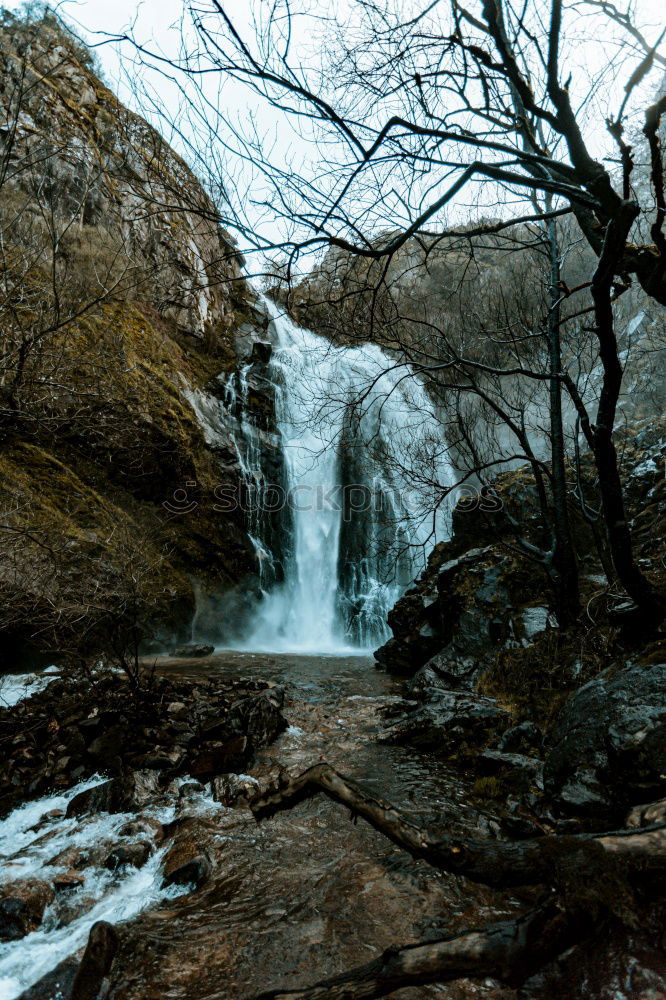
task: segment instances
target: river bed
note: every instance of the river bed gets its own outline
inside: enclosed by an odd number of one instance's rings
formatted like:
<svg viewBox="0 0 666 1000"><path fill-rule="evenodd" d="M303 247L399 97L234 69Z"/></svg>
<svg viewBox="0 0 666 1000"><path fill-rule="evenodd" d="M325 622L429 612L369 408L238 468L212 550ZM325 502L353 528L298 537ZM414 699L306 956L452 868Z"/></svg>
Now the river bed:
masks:
<svg viewBox="0 0 666 1000"><path fill-rule="evenodd" d="M226 809L205 792L178 799L177 787L154 814L166 819L192 814L200 819L214 868L212 877L198 892L160 892L160 851L139 871L86 875L86 884L55 904L42 928L21 940L0 945L0 998L12 1000L40 974L80 948L94 919L122 923L122 946L113 968L110 1000L242 1000L272 988L304 985L374 959L384 948L487 923L518 908L507 898L413 860L365 824L350 822L348 811L322 797L258 825L247 808ZM326 761L400 807L410 818L454 832L493 835L493 820L470 805L468 784L446 764L432 756L380 743L382 714L400 699L394 680L376 670L370 657L303 656L219 652L203 660L158 659L157 670L169 674L266 678L285 685L288 730L260 754L249 774L262 783L284 770L293 775L320 761ZM106 836L111 842L129 816L95 818L78 826L71 820L55 818L39 831L47 846L34 848L35 832L5 851L5 876L17 867L16 850L29 862L31 877L39 877L38 867L69 841L84 844ZM507 1000L515 994L492 983L461 982L441 987L423 987L394 994L402 999L483 997ZM18 809L4 822L24 836L48 809L65 803L33 803L24 823L17 820Z"/></svg>

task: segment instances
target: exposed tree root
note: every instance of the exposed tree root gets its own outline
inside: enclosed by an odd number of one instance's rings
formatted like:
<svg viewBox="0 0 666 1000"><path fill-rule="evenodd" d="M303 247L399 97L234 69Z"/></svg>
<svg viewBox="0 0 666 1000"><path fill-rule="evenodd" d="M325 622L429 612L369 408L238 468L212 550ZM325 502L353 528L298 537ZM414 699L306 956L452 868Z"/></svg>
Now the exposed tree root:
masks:
<svg viewBox="0 0 666 1000"><path fill-rule="evenodd" d="M626 877L652 880L666 876L666 824L662 822L651 827L594 834L542 837L512 843L475 839L463 839L422 830L401 815L398 810L380 800L326 764L319 764L294 778L284 780L255 797L250 804L258 822L321 793L346 806L397 845L437 868L498 889L541 884L549 887L547 901L518 918L432 942L425 942L389 950L374 962L307 988L266 993L256 1000L356 1000L385 996L400 988L463 978L493 977L508 985L520 984L574 944L595 932L607 914L614 912L630 923L634 920L632 900Z"/></svg>
<svg viewBox="0 0 666 1000"><path fill-rule="evenodd" d="M666 823L638 831L624 830L592 835L545 836L514 842L457 838L423 830L404 818L396 808L383 802L326 764L319 764L257 796L250 804L255 817L259 821L321 793L350 808L353 814L363 818L382 834L416 858L421 858L436 868L460 875L493 888L506 888L540 884L557 885L560 879L568 880L579 870L606 856L607 862L620 861L625 870L634 870L638 873L666 872Z"/></svg>

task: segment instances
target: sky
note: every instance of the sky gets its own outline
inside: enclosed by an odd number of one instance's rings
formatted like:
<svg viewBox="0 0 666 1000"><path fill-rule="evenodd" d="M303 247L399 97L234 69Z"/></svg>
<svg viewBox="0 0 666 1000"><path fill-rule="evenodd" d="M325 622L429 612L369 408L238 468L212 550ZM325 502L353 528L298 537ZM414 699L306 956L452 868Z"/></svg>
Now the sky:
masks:
<svg viewBox="0 0 666 1000"><path fill-rule="evenodd" d="M105 34L121 35L131 27L134 38L170 56L177 53L181 36L179 24L186 4L180 0L62 0L59 10L83 38L92 43L100 42ZM105 81L125 103L150 117L153 104L152 121L187 158L192 160L177 134L169 134L169 122L175 122L184 104L181 91L166 78L149 72L143 75L146 90L141 98L133 91L135 75L129 47L105 44L96 48ZM313 151L281 122L277 122L273 111L249 96L242 85L232 80L209 80L209 100L224 110L225 115L242 129L251 114L255 116L258 129L264 132L285 163L306 161ZM245 191L252 191L257 178L250 168L229 166L231 160L222 147L213 149L203 128L201 150L209 170L209 186L217 163L221 164L219 174L230 172L223 181ZM270 206L257 206L262 199L260 190L254 204L247 198L247 226L277 238L280 227ZM646 36L656 39L663 16L663 0L635 0L638 17L643 25L650 26ZM578 59L583 65L601 66L606 56L602 47L586 36L588 20L581 20L580 47L570 58ZM311 39L297 24L292 46L292 58L306 60L318 57ZM250 37L249 0L235 0L225 6ZM351 8L351 0L300 0L312 4L318 13L330 8L343 19ZM603 93L598 98L610 106L617 100L616 95ZM11 0L0 1L8 9L20 9L22 3ZM463 198L456 209L463 216L471 210ZM270 9L270 0L255 0L259 8ZM242 249L248 250L248 240L240 233L239 240ZM599 121L603 123L606 109L600 105ZM606 141L607 137L602 125L599 140ZM652 84L659 76L652 75Z"/></svg>

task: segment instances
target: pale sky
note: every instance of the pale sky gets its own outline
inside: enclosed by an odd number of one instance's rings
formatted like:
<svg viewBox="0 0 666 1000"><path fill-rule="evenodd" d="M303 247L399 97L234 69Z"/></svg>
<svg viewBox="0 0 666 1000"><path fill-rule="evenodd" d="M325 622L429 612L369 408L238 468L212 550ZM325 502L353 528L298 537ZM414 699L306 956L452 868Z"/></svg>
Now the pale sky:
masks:
<svg viewBox="0 0 666 1000"><path fill-rule="evenodd" d="M82 36L92 43L96 40L95 32L122 34L131 26L137 40L168 55L177 54L180 37L179 21L188 4L180 0L103 0L64 0L59 6L60 11ZM282 123L278 124L274 111L249 99L244 86L227 79L222 82L210 80L209 99L222 108L231 120L241 122L253 112L261 129L268 133L287 163L291 156L302 162L311 155L305 143ZM125 74L132 68L130 49L104 44L97 50L105 80L124 102L139 112L146 113L145 100L142 107L132 92ZM178 88L163 77L147 72L144 77L156 106L164 114L153 118L153 123L188 157L177 137L169 134L165 121L176 120L183 100ZM584 70L602 66L606 57L602 47L586 34L588 21L580 20L581 34L574 52L567 54ZM663 0L636 0L637 18L649 40L656 41L663 22ZM302 52L303 62L313 55L312 38L302 33L297 24L292 45L292 61L297 61ZM602 124L606 113L616 109L623 80L615 82L619 90L597 95L597 118ZM263 227L268 235L276 228L269 209L250 208L249 223L255 229ZM342 16L350 9L350 0L311 0L318 14L327 8ZM237 0L227 6L235 19L249 31L247 17L250 7L248 0ZM220 156L226 165L231 159L222 150L209 148L205 153L213 165ZM23 4L14 0L0 0L0 5L10 9L20 9ZM239 175L238 186L250 190L254 181ZM653 89L659 78L659 69L651 75L649 86ZM604 144L608 138L602 126L599 137ZM269 0L256 0L260 9L264 3L270 8ZM461 213L466 212L464 200L459 203ZM606 149L600 147L595 153L602 156ZM243 248L245 243L242 237L238 240Z"/></svg>

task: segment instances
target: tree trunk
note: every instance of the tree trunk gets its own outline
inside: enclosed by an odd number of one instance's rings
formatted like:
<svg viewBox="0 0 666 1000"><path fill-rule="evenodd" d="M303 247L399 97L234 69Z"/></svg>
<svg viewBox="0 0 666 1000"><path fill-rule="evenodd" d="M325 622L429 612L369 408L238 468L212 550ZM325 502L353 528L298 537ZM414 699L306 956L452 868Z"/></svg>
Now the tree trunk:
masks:
<svg viewBox="0 0 666 1000"><path fill-rule="evenodd" d="M665 603L637 566L634 558L631 535L626 515L622 485L613 437L617 406L623 375L615 332L612 299L612 288L618 263L622 256L628 233L637 213L637 205L625 202L623 215L609 224L602 253L592 281L592 291L600 358L603 369L603 380L592 442L604 517L607 529L610 552L618 579L632 600L656 623L662 620L666 609Z"/></svg>
<svg viewBox="0 0 666 1000"><path fill-rule="evenodd" d="M547 334L549 357L550 430L553 503L553 521L555 540L555 550L553 556L553 565L555 576L557 615L560 625L565 626L576 620L580 611L578 571L568 511L568 495L565 464L565 449L562 416L561 383L560 374L562 370L560 331L560 256L556 222L552 218L547 224L547 237L550 267L549 308L547 322Z"/></svg>

